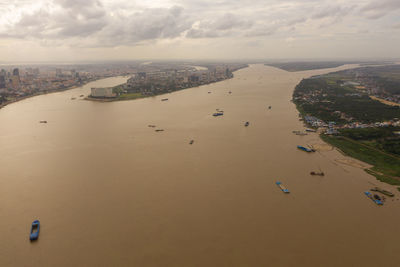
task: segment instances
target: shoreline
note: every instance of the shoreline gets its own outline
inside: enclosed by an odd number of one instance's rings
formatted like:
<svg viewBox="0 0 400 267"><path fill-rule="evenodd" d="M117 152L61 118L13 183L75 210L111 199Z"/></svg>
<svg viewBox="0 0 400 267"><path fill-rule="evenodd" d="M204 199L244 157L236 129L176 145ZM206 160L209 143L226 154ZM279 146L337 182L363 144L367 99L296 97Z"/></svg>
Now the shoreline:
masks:
<svg viewBox="0 0 400 267"><path fill-rule="evenodd" d="M154 97L173 93L176 92L203 86L205 85L209 85L213 84L232 79L234 78L234 74L232 77L221 80L198 85L179 89L178 90L174 90L170 92L160 93L162 94L148 95L143 95L139 97L131 98L121 98L117 97L113 98L94 98L89 95L84 98L84 100L90 101L103 102L112 102L123 101L141 99L150 97ZM249 65L246 65L248 66L237 69L232 72L232 74L239 70L244 69L249 67Z"/></svg>
<svg viewBox="0 0 400 267"><path fill-rule="evenodd" d="M391 169L391 167L387 162L391 162L391 160L399 160L397 156L378 149L341 136L342 135L334 136L326 135L322 133L317 136L324 144L332 146L336 150L349 159L335 159L336 162L354 167L363 169L368 174L374 177L379 181L397 188L400 192L400 177L394 173L394 169ZM300 117L303 118L303 126L310 128L316 128L318 127L313 127L305 122L304 117L307 115L298 103L294 100L292 95L292 101L295 105L296 109L299 113ZM368 96L372 99L377 100L387 105L396 104L392 103L388 104L387 101L371 96ZM380 159L383 155L386 158L386 163ZM293 90L293 96L295 91L298 83ZM363 149L368 151L359 153Z"/></svg>
<svg viewBox="0 0 400 267"><path fill-rule="evenodd" d="M124 75L118 75L116 76L102 77L91 80L81 84L80 85L76 85L62 89L58 90L53 90L45 92L40 92L30 95L21 97L7 102L0 105L0 110L8 105L33 97L55 93L63 92L81 87L82 87L92 82L94 82L103 79L118 77Z"/></svg>

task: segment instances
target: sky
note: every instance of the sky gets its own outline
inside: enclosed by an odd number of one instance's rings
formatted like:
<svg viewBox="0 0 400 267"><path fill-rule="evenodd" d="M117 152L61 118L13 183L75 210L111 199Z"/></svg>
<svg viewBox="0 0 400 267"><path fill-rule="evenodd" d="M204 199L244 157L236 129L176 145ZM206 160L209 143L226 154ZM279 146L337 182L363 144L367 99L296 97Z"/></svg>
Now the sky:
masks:
<svg viewBox="0 0 400 267"><path fill-rule="evenodd" d="M159 59L200 59L236 60L259 59L377 59L400 58L400 0L217 0L73 0L0 0L0 62L72 61L136 60Z"/></svg>

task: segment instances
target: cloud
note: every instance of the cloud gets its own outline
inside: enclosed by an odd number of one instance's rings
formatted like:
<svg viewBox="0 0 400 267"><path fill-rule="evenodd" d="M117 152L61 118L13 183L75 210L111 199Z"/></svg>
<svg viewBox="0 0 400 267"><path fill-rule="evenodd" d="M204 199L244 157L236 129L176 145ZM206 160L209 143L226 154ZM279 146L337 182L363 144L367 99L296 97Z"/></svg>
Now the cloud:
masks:
<svg viewBox="0 0 400 267"><path fill-rule="evenodd" d="M361 14L370 19L378 19L394 11L396 11L400 9L400 1L398 0L375 0L371 1L363 7L361 9Z"/></svg>
<svg viewBox="0 0 400 267"><path fill-rule="evenodd" d="M238 16L231 13L226 13L221 16L213 20L208 20L202 21L197 24L194 24L192 28L187 32L186 37L193 38L210 38L228 36L234 35L234 34L248 29L252 27L253 22L249 20L241 18Z"/></svg>
<svg viewBox="0 0 400 267"><path fill-rule="evenodd" d="M102 29L107 23L106 12L100 2L93 0L89 0L85 1L81 0L58 0L47 3L50 5L44 5L37 9L32 11L28 10L24 10L17 21L6 26L4 30L0 34L1 37L53 39L59 38L64 39L70 37L86 37Z"/></svg>
<svg viewBox="0 0 400 267"><path fill-rule="evenodd" d="M279 36L284 40L289 37L299 39L303 35L309 35L320 36L328 33L334 36L337 29L344 30L347 26L343 21L360 24L363 18L377 19L391 12L400 8L400 0L367 0L354 0L350 3L342 0L204 0L159 0L138 2L134 1L114 0L39 0L33 1L23 0L17 1L3 0L0 6L0 37L34 41L46 44L55 45L59 44L75 46L94 47L134 46L166 39L175 39L179 40L205 38L267 38L272 35Z"/></svg>

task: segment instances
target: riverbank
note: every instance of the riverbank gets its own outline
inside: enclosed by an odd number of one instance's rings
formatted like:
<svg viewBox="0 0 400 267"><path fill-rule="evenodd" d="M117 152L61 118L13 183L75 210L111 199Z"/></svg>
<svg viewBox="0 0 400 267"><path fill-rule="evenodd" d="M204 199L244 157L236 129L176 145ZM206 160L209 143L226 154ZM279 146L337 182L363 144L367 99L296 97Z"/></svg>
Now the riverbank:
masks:
<svg viewBox="0 0 400 267"><path fill-rule="evenodd" d="M368 173L374 176L379 180L388 184L393 185L400 186L400 157L387 153L375 148L360 142L341 136L329 136L321 133L320 137L323 141L335 147L340 150L343 154L361 161L371 165L374 167L363 169ZM397 188L400 190L400 187Z"/></svg>
<svg viewBox="0 0 400 267"><path fill-rule="evenodd" d="M121 101L132 100L150 97L153 97L161 95L169 94L175 92L202 86L214 84L235 78L233 74L232 77L226 78L218 81L214 81L207 83L200 84L196 84L196 85L169 91L157 94L142 94L141 92L131 93L122 93L116 96L117 97L104 98L96 97L92 97L89 95L84 99L86 100L100 102L110 102ZM115 86L113 91L116 93L114 90L117 88L120 90L121 85L117 85L119 86ZM232 74L237 71L244 68L247 68L248 66L247 67L239 68L232 72Z"/></svg>
<svg viewBox="0 0 400 267"><path fill-rule="evenodd" d="M89 80L90 81L86 81L81 84L72 86L71 87L67 87L59 90L55 90L38 92L34 94L21 97L11 100L1 104L0 106L0 110L1 109L10 104L14 103L30 98L37 96L50 94L62 92L74 89L85 86L86 84L100 80L109 78L118 77L122 75L116 75L118 76L113 76L101 77Z"/></svg>

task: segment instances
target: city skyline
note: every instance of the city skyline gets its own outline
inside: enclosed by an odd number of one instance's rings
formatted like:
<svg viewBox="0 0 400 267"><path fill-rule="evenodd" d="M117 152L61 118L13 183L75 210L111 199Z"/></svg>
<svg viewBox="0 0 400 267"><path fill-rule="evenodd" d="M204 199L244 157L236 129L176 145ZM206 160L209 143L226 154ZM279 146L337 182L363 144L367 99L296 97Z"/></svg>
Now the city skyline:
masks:
<svg viewBox="0 0 400 267"><path fill-rule="evenodd" d="M0 57L2 62L64 62L161 59L165 60L178 59L217 59L222 60L233 59L240 60L263 59L343 59L400 58L399 43L400 19L398 15L400 11L400 2L395 0L372 0L332 1L300 0L282 1L273 0L261 1L236 0L232 1L201 1L175 0L131 2L102 0L42 0L37 2L23 1L3 1L0 5Z"/></svg>

